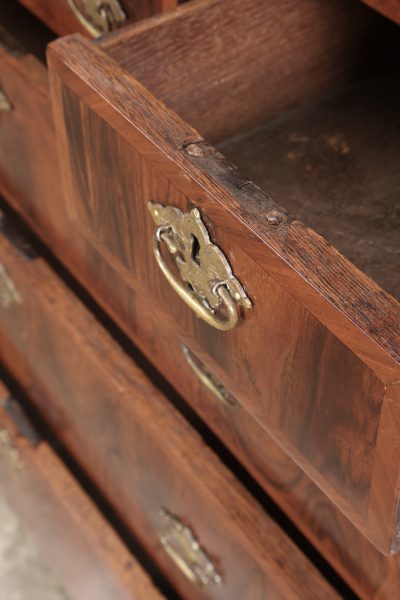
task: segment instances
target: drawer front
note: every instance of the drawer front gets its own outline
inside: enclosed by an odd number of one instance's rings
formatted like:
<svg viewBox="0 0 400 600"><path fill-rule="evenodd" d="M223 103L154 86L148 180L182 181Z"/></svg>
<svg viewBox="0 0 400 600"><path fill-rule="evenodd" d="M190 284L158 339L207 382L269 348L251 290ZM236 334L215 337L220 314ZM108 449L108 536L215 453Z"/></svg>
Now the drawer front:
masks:
<svg viewBox="0 0 400 600"><path fill-rule="evenodd" d="M191 338L177 336L174 329L159 321L146 300L137 297L128 304L136 309L130 312L130 326L135 332L137 342L141 349L214 432L253 476L263 488L289 516L351 587L365 600L376 597L385 600L389 600L395 596L400 582L400 559L398 555L389 557L382 555L354 526L346 517L288 456L247 411L230 391L222 372L216 368ZM186 355L189 348L191 360Z"/></svg>
<svg viewBox="0 0 400 600"><path fill-rule="evenodd" d="M327 584L275 524L225 468L169 403L61 283L41 259L26 260L2 236L0 245L3 291L0 315L1 359L25 387L40 410L116 509L166 575L184 596L192 598L297 597L300 589L309 597L336 597Z"/></svg>
<svg viewBox="0 0 400 600"><path fill-rule="evenodd" d="M115 597L124 600L160 600L165 597L153 585L149 577L65 466L46 442L41 439L32 427L17 402L0 383L0 469L2 484L2 495L20 521L20 525L46 562L49 567L70 597L92 600L108 600Z"/></svg>
<svg viewBox="0 0 400 600"><path fill-rule="evenodd" d="M396 550L395 535L399 469L395 460L393 438L385 423L397 422L396 385L386 386L386 377L395 377L398 368L388 354L369 339L339 310L332 312L332 299L324 298L325 313L318 304L322 297L284 260L270 248L275 244L287 244L292 249L299 246L300 225L291 221L256 188L244 181L207 145L200 143L198 135L164 107L100 51L72 37L53 45L49 57L52 73L55 106L58 122L70 222L114 274L115 280L124 282L182 337L189 338L235 396L284 449L371 540L384 552ZM211 261L211 272L223 265L243 287L232 288L231 297L245 293L250 301L246 307L230 306L218 319L228 324L226 332L204 320L204 312L181 292L182 281L176 283L177 274L154 211L154 205L178 208L184 215L194 214L201 234L200 258ZM339 264L339 269L351 267L326 247L320 270ZM315 241L309 233L303 249L311 266L321 260L321 249L311 249ZM269 243L261 243L257 229L260 214L263 218L262 230ZM236 327L228 323L232 314L240 316ZM195 246L186 250L198 264ZM219 247L225 257L208 245L210 240ZM193 232L193 224L189 225L189 240ZM102 301L112 305L112 298ZM220 181L227 179L223 190ZM147 207L153 202L153 213Z"/></svg>
<svg viewBox="0 0 400 600"><path fill-rule="evenodd" d="M105 0L101 3L91 0L19 0L23 5L57 33L61 35L78 32L90 37L95 37L102 34L122 27L130 22L144 18L175 7L177 0Z"/></svg>
<svg viewBox="0 0 400 600"><path fill-rule="evenodd" d="M0 111L0 188L2 193L11 199L35 221L41 220L45 223L56 220L54 216L54 206L61 202L60 178L56 153L51 107L49 96L47 70L40 61L15 45L11 37L0 39L0 88L3 100ZM46 203L46 215L42 215L44 202L48 196L53 200Z"/></svg>

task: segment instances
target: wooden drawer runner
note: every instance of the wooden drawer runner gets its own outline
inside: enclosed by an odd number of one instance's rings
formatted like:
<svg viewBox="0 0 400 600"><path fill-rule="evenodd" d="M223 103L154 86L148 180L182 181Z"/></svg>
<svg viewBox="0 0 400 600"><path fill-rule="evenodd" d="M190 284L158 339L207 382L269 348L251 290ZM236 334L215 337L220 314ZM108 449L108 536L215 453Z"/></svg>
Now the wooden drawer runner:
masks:
<svg viewBox="0 0 400 600"><path fill-rule="evenodd" d="M124 280L181 338L192 339L233 394L344 513L384 553L397 551L399 465L393 436L400 419L398 412L399 376L398 353L399 304L321 238L290 217L263 192L240 174L192 129L101 51L76 36L52 44L49 54L68 208L73 230L81 232L89 247L106 261L115 281ZM222 333L197 317L176 295L153 258L156 226L148 208L148 202L175 207L186 213L196 206L212 241L222 250L253 306L241 311L241 320L236 328ZM131 49L144 47L159 60L162 48L168 60L184 70L195 57L167 44L173 29L179 41L193 31L194 23L201 21L205 32L211 19L224 19L221 3L215 3L213 10L201 4L179 10L174 16L161 17L156 21L101 42L128 70L146 81L146 69ZM362 36L359 29L364 10L369 28L370 12L360 5L348 12L348 5L336 0L328 4L333 13L311 13L315 3L304 1L304 24L320 33L340 22L353 23L353 32L329 48L333 81L318 81L317 89L325 91L352 76L347 56ZM229 25L239 27L245 18L268 44L268 32L256 29L264 4L258 3L249 14L247 3ZM292 67L311 80L318 66L306 63ZM152 87L168 102L168 92L161 78ZM212 37L198 40L212 61ZM207 125L203 112L194 110L195 124ZM177 109L180 90L173 86L171 104ZM221 118L220 135L234 126ZM180 112L188 118L191 106L182 104ZM273 68L268 64L257 65L264 75ZM294 102L277 94L275 101ZM279 89L279 78L274 70L274 85ZM102 301L109 305L116 303L109 297ZM291 20L286 26L302 28ZM199 260L193 247L193 263ZM247 39L242 51L249 52Z"/></svg>
<svg viewBox="0 0 400 600"><path fill-rule="evenodd" d="M2 485L2 496L12 508L50 568L71 598L86 598L90 600L107 600L114 598L125 600L160 600L164 597L153 585L143 569L77 482L48 444L39 437L30 425L17 402L0 382L0 469Z"/></svg>
<svg viewBox="0 0 400 600"><path fill-rule="evenodd" d="M297 597L301 589L307 597L337 596L301 553L226 469L161 393L155 388L40 258L28 260L2 235L0 242L3 293L0 314L1 359L29 392L33 401L116 509L166 575L184 596L189 598ZM169 554L195 582L189 581L175 565ZM189 558L187 544L190 539L197 545Z"/></svg>

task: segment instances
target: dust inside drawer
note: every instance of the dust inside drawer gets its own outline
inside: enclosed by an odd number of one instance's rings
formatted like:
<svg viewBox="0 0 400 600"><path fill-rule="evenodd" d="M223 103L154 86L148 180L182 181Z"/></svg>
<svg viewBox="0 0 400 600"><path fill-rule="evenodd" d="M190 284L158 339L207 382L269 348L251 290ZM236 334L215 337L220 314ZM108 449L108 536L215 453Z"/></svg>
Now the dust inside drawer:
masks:
<svg viewBox="0 0 400 600"><path fill-rule="evenodd" d="M268 192L295 217L324 237L356 265L395 297L400 298L400 245L399 241L400 211L400 70L392 69L383 74L353 85L344 91L311 106L279 116L260 128L220 143L218 148L240 168L242 172Z"/></svg>

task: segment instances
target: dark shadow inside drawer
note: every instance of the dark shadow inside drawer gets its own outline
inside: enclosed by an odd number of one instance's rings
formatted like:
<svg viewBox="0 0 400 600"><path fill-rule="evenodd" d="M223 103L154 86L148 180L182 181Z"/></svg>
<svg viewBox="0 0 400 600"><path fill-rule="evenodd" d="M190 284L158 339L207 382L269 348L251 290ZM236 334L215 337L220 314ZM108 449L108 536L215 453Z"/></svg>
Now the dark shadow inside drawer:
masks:
<svg viewBox="0 0 400 600"><path fill-rule="evenodd" d="M10 53L15 55L24 54L31 54L44 63L45 61L46 45L54 39L55 35L46 27L26 10L16 2L5 1L0 8L0 45L6 48Z"/></svg>

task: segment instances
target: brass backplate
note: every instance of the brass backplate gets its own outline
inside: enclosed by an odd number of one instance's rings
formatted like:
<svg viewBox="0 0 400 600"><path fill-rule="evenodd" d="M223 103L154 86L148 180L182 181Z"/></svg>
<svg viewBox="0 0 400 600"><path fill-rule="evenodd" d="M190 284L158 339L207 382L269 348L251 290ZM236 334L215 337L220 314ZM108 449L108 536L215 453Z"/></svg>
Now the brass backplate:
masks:
<svg viewBox="0 0 400 600"><path fill-rule="evenodd" d="M189 579L200 587L205 587L211 584L220 586L223 582L222 576L200 545L190 527L184 524L180 519L173 515L167 510L163 508L160 511L161 524L160 529L160 540L166 552L185 575Z"/></svg>
<svg viewBox="0 0 400 600"><path fill-rule="evenodd" d="M219 286L225 286L233 299L237 304L249 309L252 305L238 279L233 275L231 267L226 257L219 247L211 242L208 232L202 220L199 209L195 208L186 213L175 207L149 202L148 207L156 224L164 228L160 235L161 239L166 245L169 251L174 257L181 279L186 282L207 307L215 309L221 305L221 297L217 292Z"/></svg>

